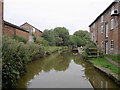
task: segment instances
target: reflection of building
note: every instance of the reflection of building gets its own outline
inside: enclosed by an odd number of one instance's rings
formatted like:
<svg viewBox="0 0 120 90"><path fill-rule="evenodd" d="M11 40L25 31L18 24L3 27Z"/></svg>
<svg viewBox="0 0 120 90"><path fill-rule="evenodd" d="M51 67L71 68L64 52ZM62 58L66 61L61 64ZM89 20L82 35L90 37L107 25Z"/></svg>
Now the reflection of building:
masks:
<svg viewBox="0 0 120 90"><path fill-rule="evenodd" d="M101 47L106 54L120 54L120 0L114 0L116 1L112 2L108 8L104 10L104 12L99 15L95 20L96 21L94 21L89 25L90 29L90 36L91 40L95 42L95 44L96 42L98 46Z"/></svg>

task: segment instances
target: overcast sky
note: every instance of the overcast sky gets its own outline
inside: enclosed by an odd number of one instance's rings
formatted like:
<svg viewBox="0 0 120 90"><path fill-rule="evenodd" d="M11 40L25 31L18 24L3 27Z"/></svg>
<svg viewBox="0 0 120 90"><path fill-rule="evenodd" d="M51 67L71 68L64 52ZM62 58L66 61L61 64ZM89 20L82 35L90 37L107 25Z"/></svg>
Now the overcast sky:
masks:
<svg viewBox="0 0 120 90"><path fill-rule="evenodd" d="M89 30L89 28L88 26L95 20L97 16L103 12L114 0L4 0L4 20L5 20L14 24L19 25L23 24L23 23L27 22L34 26L42 31L43 31L46 29L51 29L57 27L65 27L69 30L70 34L73 34L75 31L80 30Z"/></svg>

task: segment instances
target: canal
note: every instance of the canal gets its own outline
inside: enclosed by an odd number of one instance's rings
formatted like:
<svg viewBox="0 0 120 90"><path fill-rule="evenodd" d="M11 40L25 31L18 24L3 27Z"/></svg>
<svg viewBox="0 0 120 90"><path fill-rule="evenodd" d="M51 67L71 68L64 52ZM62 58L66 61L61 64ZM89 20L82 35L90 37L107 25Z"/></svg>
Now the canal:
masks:
<svg viewBox="0 0 120 90"><path fill-rule="evenodd" d="M78 53L64 52L59 52L54 54L53 54L47 57L45 57L39 60L36 60L32 62L27 65L27 71L23 77L19 80L18 79L18 84L17 88L118 88L118 86L110 79L109 78L99 71L94 69L94 67L86 61L82 59L81 55L77 54Z"/></svg>

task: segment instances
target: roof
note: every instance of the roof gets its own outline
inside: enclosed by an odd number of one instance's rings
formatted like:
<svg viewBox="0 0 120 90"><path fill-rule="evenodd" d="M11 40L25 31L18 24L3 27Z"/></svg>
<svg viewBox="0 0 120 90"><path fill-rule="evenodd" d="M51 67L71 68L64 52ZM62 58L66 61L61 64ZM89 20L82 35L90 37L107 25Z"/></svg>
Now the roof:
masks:
<svg viewBox="0 0 120 90"><path fill-rule="evenodd" d="M29 31L27 31L27 30L22 28L18 26L8 22L4 20L4 24L5 24L14 28L24 31L29 33Z"/></svg>
<svg viewBox="0 0 120 90"><path fill-rule="evenodd" d="M92 24L93 25L104 13L115 3L116 3L120 2L120 0L116 0L112 2L101 14L89 25L90 28Z"/></svg>
<svg viewBox="0 0 120 90"><path fill-rule="evenodd" d="M26 22L20 26L25 26L23 25L27 24L36 29L40 32L42 33L42 31L41 31L32 25Z"/></svg>

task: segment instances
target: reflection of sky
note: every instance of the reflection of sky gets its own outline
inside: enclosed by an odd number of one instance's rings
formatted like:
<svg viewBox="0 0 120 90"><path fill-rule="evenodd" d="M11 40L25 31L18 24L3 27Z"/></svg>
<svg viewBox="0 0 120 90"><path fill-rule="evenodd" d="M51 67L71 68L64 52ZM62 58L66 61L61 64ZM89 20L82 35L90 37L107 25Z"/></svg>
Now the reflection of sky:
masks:
<svg viewBox="0 0 120 90"><path fill-rule="evenodd" d="M43 88L92 88L92 87L89 82L90 81L86 80L84 72L84 68L80 65L75 64L73 60L72 59L68 69L66 71L62 72L61 71L57 72L54 70L49 71L51 72L40 72L39 76L33 77L35 78L31 81L33 82L29 82L32 83L28 85L28 88L38 88L36 87L40 88L38 87Z"/></svg>

